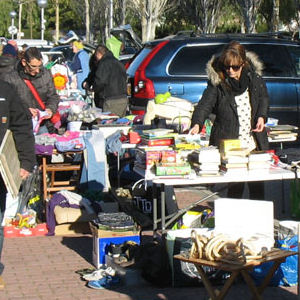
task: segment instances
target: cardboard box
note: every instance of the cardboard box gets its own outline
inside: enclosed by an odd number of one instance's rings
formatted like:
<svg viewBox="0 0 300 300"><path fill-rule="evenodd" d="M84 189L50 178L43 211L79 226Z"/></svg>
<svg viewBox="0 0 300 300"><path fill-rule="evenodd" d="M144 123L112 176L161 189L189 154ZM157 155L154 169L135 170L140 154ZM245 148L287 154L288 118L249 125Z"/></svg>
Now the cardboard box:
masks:
<svg viewBox="0 0 300 300"><path fill-rule="evenodd" d="M274 205L272 201L242 199L221 198L214 200L215 226L215 234L221 233L229 236L235 240L242 238L246 240L251 239L251 244L256 248L257 252L260 252L262 247L266 247L270 250L274 245Z"/></svg>
<svg viewBox="0 0 300 300"><path fill-rule="evenodd" d="M4 226L4 237L8 238L15 237L37 236L44 236L48 233L48 229L47 228L46 223L40 223L42 224L37 224L35 227L31 228L18 228L14 226Z"/></svg>
<svg viewBox="0 0 300 300"><path fill-rule="evenodd" d="M189 163L178 164L176 163L166 163L162 164L158 163L160 164L156 164L156 175L159 176L178 175L187 175L191 173L191 167Z"/></svg>
<svg viewBox="0 0 300 300"><path fill-rule="evenodd" d="M96 268L100 268L101 264L105 264L105 256L108 252L108 247L110 243L121 244L127 241L133 241L140 245L140 238L139 231L122 231L118 232L116 231L102 230L97 228L90 222L90 226L93 237L93 251L92 255L93 259L93 263Z"/></svg>

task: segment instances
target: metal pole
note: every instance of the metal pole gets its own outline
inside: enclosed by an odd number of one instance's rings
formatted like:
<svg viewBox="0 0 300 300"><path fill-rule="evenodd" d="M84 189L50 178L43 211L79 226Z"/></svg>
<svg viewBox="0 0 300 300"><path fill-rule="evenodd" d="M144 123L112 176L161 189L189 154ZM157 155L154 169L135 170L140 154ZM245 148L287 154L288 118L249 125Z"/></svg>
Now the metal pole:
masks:
<svg viewBox="0 0 300 300"><path fill-rule="evenodd" d="M44 9L42 6L41 11L41 40L44 40L44 32L45 28L44 19Z"/></svg>
<svg viewBox="0 0 300 300"><path fill-rule="evenodd" d="M11 25L13 28L14 24L14 18L12 18L12 23ZM12 41L14 38L14 33L12 33Z"/></svg>
<svg viewBox="0 0 300 300"><path fill-rule="evenodd" d="M113 0L110 0L110 11L109 26L109 36L111 35L110 32L110 31L113 27Z"/></svg>

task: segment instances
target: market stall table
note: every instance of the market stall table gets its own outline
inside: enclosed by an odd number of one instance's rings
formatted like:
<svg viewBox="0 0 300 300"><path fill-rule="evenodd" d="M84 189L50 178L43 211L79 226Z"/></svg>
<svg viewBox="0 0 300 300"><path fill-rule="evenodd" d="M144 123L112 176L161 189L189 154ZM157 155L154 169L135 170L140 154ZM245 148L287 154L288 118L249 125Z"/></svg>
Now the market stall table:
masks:
<svg viewBox="0 0 300 300"><path fill-rule="evenodd" d="M167 227L175 220L183 214L188 209L182 209L175 214L166 216L166 211L165 209L167 196L165 192L166 187L183 186L207 185L211 184L224 183L247 182L256 181L265 181L282 180L295 179L295 174L293 171L279 167L272 167L267 170L252 170L243 172L239 172L236 174L224 174L216 176L196 176L192 178L181 178L169 176L167 177L149 176L149 173L145 175L137 169L134 170L143 176L144 175L146 180L153 184L153 230L154 232L158 229L158 225L161 221L161 229L163 233L165 232ZM160 187L161 207L161 220L157 218L158 210L158 187ZM211 195L194 203L194 206L208 199L217 193L211 193ZM165 221L169 218L168 222Z"/></svg>
<svg viewBox="0 0 300 300"><path fill-rule="evenodd" d="M204 285L209 295L211 300L219 300L224 299L230 288L239 274L241 274L245 282L248 286L254 297L254 299L262 300L262 294L264 290L267 286L281 263L285 261L287 257L298 254L298 252L277 249L267 252L262 258L248 261L244 264L234 264L226 263L218 261L210 261L205 259L201 259L187 258L181 255L175 255L174 258L180 260L184 262L193 263L197 269L200 275ZM229 278L226 280L224 285L220 291L215 289L211 283L203 268L206 266L211 267L220 270L226 271L231 273ZM258 266L266 262L274 262L268 273L266 275L261 285L257 287L254 282L249 273L255 266Z"/></svg>

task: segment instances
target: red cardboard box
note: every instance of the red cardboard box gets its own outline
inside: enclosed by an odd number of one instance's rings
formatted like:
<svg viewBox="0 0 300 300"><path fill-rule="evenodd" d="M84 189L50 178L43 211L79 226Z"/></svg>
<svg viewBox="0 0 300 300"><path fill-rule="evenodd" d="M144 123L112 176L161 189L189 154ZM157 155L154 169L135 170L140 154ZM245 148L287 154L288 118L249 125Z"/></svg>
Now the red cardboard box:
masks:
<svg viewBox="0 0 300 300"><path fill-rule="evenodd" d="M35 236L43 236L47 234L48 233L48 229L47 228L46 223L40 223L42 224L37 224L36 227L30 228L19 228L12 226L5 226L4 229L4 237L10 238L12 237L16 237Z"/></svg>

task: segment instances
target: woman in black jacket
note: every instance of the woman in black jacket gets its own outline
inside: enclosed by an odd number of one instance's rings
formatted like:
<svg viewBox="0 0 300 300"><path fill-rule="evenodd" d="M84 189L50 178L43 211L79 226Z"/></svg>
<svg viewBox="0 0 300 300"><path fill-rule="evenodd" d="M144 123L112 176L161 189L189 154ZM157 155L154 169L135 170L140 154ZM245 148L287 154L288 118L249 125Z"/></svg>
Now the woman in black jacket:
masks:
<svg viewBox="0 0 300 300"><path fill-rule="evenodd" d="M251 150L268 150L268 144L267 133L265 129L265 123L267 118L269 103L269 99L266 86L261 76L263 66L256 55L250 52L246 52L244 47L236 41L232 41L227 45L219 56L213 56L207 65L207 71L209 80L208 85L193 113L191 133L196 134L200 132L206 119L207 119L211 113L215 115L210 137L210 144L219 147L221 139L240 139L241 143L241 147L245 147ZM252 184L249 184L250 198L257 199L263 197L263 184L256 184L254 189L251 188ZM243 185L234 185L228 192L228 197L241 197L243 192Z"/></svg>

